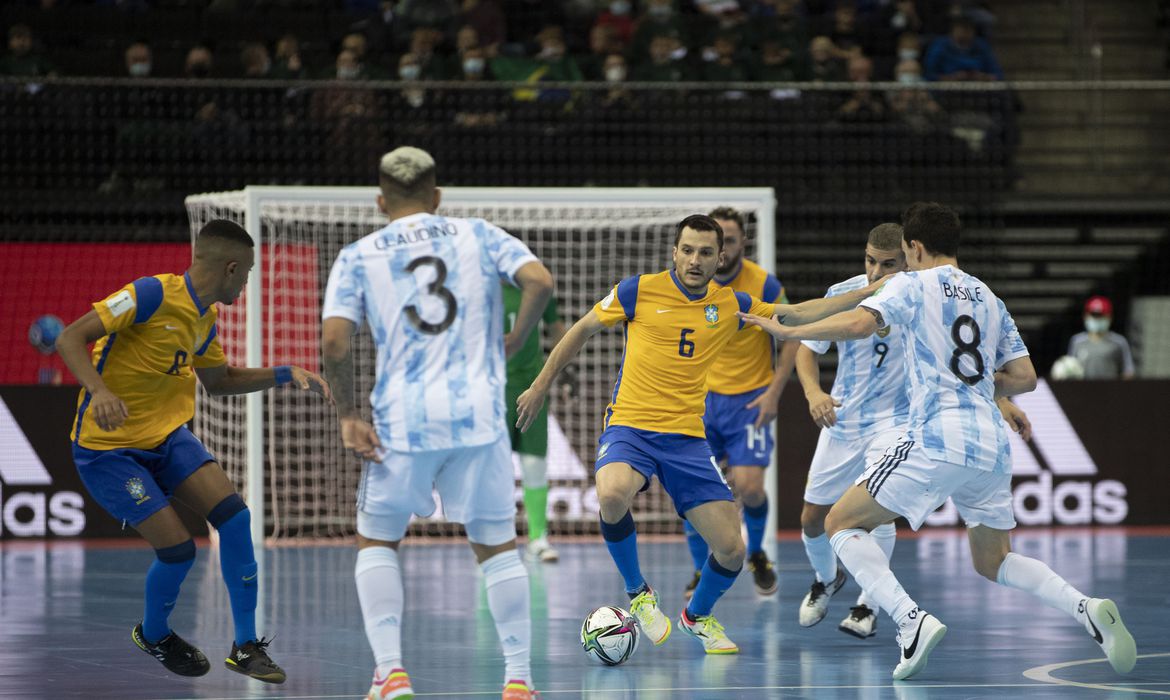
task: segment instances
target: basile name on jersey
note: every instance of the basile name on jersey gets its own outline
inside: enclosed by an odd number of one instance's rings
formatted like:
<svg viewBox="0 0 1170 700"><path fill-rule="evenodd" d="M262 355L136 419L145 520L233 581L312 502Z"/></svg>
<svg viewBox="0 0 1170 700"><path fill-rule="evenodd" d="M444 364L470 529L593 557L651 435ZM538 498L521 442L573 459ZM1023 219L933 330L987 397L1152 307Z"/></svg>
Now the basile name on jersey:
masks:
<svg viewBox="0 0 1170 700"><path fill-rule="evenodd" d="M947 298L954 298L963 301L972 301L978 303L983 303L982 288L978 287L970 288L957 285L952 285L946 282L940 282L943 294Z"/></svg>

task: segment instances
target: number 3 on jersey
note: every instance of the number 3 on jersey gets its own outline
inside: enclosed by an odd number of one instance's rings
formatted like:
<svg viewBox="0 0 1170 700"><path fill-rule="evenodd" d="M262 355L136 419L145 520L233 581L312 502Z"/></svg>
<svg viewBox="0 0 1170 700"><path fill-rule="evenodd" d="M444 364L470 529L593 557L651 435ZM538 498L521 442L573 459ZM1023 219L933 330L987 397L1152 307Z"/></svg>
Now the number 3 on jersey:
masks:
<svg viewBox="0 0 1170 700"><path fill-rule="evenodd" d="M410 322L420 332L431 335L436 335L446 330L454 321L458 307L457 301L449 289L443 286L447 276L447 268L443 259L433 256L423 256L412 261L406 266L405 271L412 273L420 267L427 266L433 267L435 271L435 280L426 286L426 294L438 298L443 302L445 310L443 319L437 324L423 320L416 305L405 306L405 311Z"/></svg>

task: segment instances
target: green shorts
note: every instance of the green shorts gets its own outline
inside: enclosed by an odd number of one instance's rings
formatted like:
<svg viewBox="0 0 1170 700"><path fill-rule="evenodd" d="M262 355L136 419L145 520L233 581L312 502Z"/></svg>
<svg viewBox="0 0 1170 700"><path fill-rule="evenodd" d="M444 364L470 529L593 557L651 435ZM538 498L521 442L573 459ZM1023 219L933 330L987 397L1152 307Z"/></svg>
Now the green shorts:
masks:
<svg viewBox="0 0 1170 700"><path fill-rule="evenodd" d="M540 457L546 457L548 448L548 404L547 399L540 412L527 432L522 433L515 425L518 418L516 404L517 399L521 393L528 388L530 382L510 382L506 389L506 399L507 419L512 448L513 452Z"/></svg>

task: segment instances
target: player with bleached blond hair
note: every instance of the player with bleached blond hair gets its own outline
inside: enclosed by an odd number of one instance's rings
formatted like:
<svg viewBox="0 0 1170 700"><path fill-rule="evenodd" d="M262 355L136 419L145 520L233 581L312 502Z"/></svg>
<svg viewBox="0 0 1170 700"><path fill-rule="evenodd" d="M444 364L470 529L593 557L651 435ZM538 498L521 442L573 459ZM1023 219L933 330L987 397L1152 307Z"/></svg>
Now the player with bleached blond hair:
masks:
<svg viewBox="0 0 1170 700"><path fill-rule="evenodd" d="M521 241L483 219L458 219L436 215L442 193L436 186L436 163L426 151L404 146L385 155L380 162L378 206L390 223L344 248L333 265L325 293L322 334L325 373L335 390L343 443L365 461L358 496L358 550L355 578L367 636L377 663L368 696L372 700L412 697L415 690L404 668L401 637L404 591L397 550L413 515L430 516L435 509L432 491L439 491L447 520L463 524L484 578L488 602L505 657L503 700L531 700L535 695L530 664L531 639L528 573L517 553L513 472L504 398L506 357L517 351L539 320L553 289L551 274ZM372 423L364 420L355 394L351 337L361 324L369 324L377 350L374 388L370 396ZM505 335L501 282L522 290L511 332Z"/></svg>

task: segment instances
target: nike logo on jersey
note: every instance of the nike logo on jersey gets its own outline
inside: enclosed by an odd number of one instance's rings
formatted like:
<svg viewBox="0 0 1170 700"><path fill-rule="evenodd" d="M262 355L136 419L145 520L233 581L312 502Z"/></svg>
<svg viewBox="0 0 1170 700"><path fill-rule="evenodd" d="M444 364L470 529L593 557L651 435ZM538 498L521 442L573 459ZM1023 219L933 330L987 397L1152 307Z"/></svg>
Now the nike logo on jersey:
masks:
<svg viewBox="0 0 1170 700"><path fill-rule="evenodd" d="M666 313L673 311L672 309L657 309L657 313L659 314Z"/></svg>
<svg viewBox="0 0 1170 700"><path fill-rule="evenodd" d="M916 650L923 625L927 616L924 615L918 626L912 643L910 646L903 649L904 659L908 660L912 658Z"/></svg>

